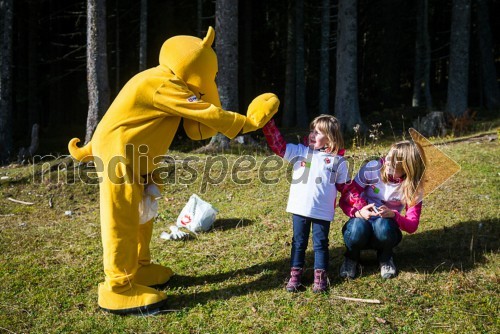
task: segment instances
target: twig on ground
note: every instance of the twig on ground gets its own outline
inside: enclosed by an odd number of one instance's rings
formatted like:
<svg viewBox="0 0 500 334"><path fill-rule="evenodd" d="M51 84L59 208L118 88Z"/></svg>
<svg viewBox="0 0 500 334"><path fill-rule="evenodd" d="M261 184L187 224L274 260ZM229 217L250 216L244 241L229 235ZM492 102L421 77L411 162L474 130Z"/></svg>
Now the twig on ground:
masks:
<svg viewBox="0 0 500 334"><path fill-rule="evenodd" d="M35 203L29 202L27 202L14 199L10 197L6 198L10 201L21 204L28 205L32 205Z"/></svg>
<svg viewBox="0 0 500 334"><path fill-rule="evenodd" d="M11 331L6 328L0 327L1 330L4 330L9 333L14 333L15 334L15 332Z"/></svg>
<svg viewBox="0 0 500 334"><path fill-rule="evenodd" d="M381 301L377 299L365 299L348 297L338 296L335 295L334 297L340 299L350 301L360 302L367 303L377 304L381 304Z"/></svg>
<svg viewBox="0 0 500 334"><path fill-rule="evenodd" d="M443 328L450 328L451 326L447 324L439 323L434 323L436 324L431 324L432 327Z"/></svg>
<svg viewBox="0 0 500 334"><path fill-rule="evenodd" d="M483 314L479 314L466 311L462 310L456 310L459 312L466 313L464 314L469 314L474 316L483 317L489 317L492 315Z"/></svg>
<svg viewBox="0 0 500 334"><path fill-rule="evenodd" d="M178 309L167 309L163 310L158 311L157 315L158 314L165 313L177 312L179 312L182 310Z"/></svg>

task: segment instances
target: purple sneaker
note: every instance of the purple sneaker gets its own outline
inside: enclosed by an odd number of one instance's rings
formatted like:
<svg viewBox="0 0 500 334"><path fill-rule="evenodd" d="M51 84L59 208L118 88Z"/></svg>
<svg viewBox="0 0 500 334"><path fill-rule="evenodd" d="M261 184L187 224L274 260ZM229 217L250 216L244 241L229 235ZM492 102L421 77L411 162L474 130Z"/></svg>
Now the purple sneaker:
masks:
<svg viewBox="0 0 500 334"><path fill-rule="evenodd" d="M286 290L289 292L297 292L302 286L301 279L303 271L303 269L301 268L292 267L291 270L290 276L291 276L286 286Z"/></svg>
<svg viewBox="0 0 500 334"><path fill-rule="evenodd" d="M314 274L313 292L316 293L326 292L327 290L328 281L326 271L322 269L315 269Z"/></svg>

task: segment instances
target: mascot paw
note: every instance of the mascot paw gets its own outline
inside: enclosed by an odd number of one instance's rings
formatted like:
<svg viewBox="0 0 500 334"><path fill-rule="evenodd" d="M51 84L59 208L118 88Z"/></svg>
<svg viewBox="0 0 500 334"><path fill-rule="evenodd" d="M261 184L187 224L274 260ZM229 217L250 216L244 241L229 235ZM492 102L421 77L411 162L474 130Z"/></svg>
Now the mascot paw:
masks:
<svg viewBox="0 0 500 334"><path fill-rule="evenodd" d="M167 298L164 293L148 287L133 283L130 286L130 288L122 292L115 292L105 287L105 283L100 283L98 290L98 301L99 307L105 311L116 314L152 314L158 311L160 307L164 305Z"/></svg>
<svg viewBox="0 0 500 334"><path fill-rule="evenodd" d="M245 123L243 127L242 132L243 133L254 131L263 127L274 115L278 110L280 102L278 98L275 94L271 93L265 93L255 98L250 104L247 111L247 116Z"/></svg>
<svg viewBox="0 0 500 334"><path fill-rule="evenodd" d="M134 277L134 283L142 285L151 287L156 286L162 286L168 282L173 275L173 272L171 268L162 266L157 264L150 264L148 265L143 265L139 267Z"/></svg>

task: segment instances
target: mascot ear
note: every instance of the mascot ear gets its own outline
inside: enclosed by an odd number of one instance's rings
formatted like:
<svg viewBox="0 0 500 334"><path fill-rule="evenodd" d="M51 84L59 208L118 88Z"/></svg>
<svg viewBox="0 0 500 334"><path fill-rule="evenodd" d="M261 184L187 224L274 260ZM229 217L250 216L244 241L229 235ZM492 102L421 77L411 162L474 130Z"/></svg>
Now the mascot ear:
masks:
<svg viewBox="0 0 500 334"><path fill-rule="evenodd" d="M203 47L211 47L215 38L215 30L210 26L209 26L206 37L203 39L202 43Z"/></svg>

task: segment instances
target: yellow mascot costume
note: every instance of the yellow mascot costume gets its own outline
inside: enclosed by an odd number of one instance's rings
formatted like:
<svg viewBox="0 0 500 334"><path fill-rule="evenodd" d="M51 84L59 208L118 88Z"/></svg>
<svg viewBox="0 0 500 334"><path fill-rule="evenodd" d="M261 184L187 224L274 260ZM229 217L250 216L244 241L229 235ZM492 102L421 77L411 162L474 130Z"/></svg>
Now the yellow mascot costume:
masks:
<svg viewBox="0 0 500 334"><path fill-rule="evenodd" d="M211 46L215 37L214 29L210 26L206 36L202 39L190 36L175 36L165 41L161 49L159 60L160 65L137 74L124 86L98 125L91 141L81 148L77 146L79 139L73 137L68 146L70 153L76 160L85 161L94 160L100 184L100 213L105 281L98 286L98 304L103 310L119 314L150 312L165 304L166 295L152 287L165 284L173 274L170 268L151 263L149 247L153 229L152 220L140 225L139 205L144 195L144 186L151 178L151 174L158 161L154 158L165 155L182 120L187 135L194 140L206 139L220 132L231 139L239 134L257 130L266 124L278 110L279 100L273 93L267 93L256 97L249 106L246 116L222 109L215 81L218 69L217 58Z"/></svg>

